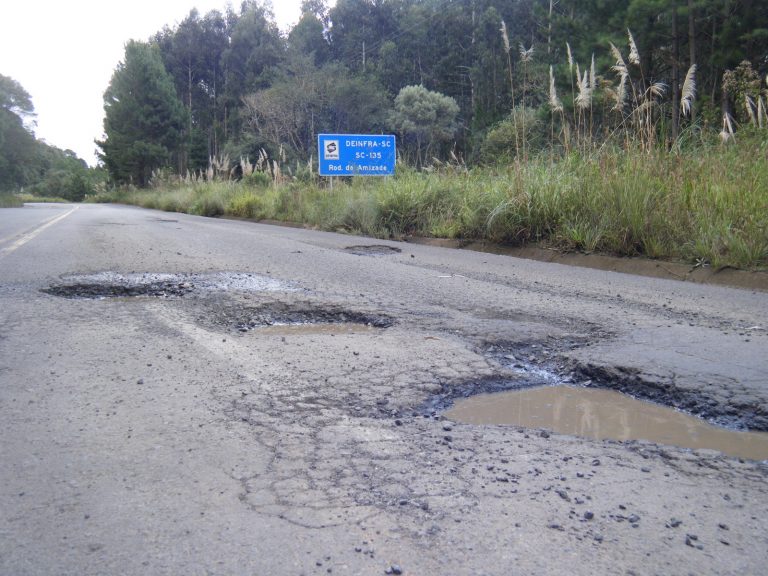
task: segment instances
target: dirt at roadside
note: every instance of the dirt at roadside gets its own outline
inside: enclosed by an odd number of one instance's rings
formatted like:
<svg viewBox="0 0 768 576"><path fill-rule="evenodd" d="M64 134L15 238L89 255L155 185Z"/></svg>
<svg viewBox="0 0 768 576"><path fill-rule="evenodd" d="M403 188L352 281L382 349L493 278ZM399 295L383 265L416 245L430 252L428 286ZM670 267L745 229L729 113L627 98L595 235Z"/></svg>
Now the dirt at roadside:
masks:
<svg viewBox="0 0 768 576"><path fill-rule="evenodd" d="M420 244L478 251L540 261L650 277L763 291L768 291L768 270L754 271L741 270L729 267L714 267L704 264L691 265L683 263L642 258L630 258L591 253L567 252L533 246L521 247L513 247L487 243L425 238L413 238L408 241Z"/></svg>

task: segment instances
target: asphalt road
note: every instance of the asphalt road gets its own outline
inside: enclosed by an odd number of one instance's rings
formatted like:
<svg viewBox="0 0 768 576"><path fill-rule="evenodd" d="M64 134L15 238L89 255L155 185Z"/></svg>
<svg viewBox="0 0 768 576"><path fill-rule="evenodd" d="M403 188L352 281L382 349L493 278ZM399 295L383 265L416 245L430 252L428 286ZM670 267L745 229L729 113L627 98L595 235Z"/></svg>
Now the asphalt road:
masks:
<svg viewBox="0 0 768 576"><path fill-rule="evenodd" d="M442 399L520 380L519 359L529 370L545 369L575 383L612 387L688 409L729 425L768 431L768 294L618 274L492 255L116 206L30 205L0 212L0 575L218 574L287 575L399 573L417 575L763 574L768 560L767 463L638 442L595 441L511 427L462 425L441 418ZM334 328L317 322L350 320ZM301 326L264 326L299 320Z"/></svg>

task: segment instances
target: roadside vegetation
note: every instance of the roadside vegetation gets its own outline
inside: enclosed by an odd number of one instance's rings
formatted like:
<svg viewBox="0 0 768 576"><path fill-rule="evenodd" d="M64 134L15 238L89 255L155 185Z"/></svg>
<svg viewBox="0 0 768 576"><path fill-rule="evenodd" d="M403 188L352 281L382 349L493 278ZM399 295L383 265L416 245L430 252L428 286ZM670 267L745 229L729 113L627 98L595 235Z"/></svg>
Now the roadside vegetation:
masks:
<svg viewBox="0 0 768 576"><path fill-rule="evenodd" d="M13 194L0 192L0 208L19 207L23 205L23 201Z"/></svg>
<svg viewBox="0 0 768 576"><path fill-rule="evenodd" d="M201 14L195 9L175 27L166 26L147 41L130 41L104 95L104 138L96 142L103 168L86 172L70 154L50 152L45 169L30 180L20 171L15 177L32 195L76 200L113 201L194 214L289 221L319 228L395 239L413 235L515 244L537 243L562 249L681 260L697 265L767 268L768 260L768 13L751 3L726 0L675 1L544 1L347 0L329 8L323 0L303 2L301 20L287 33L280 32L266 2L247 0L238 7ZM398 166L395 178L326 180L315 175L317 133L397 134ZM8 78L6 108L15 131L24 130L24 115L32 112L30 97Z"/></svg>
<svg viewBox="0 0 768 576"><path fill-rule="evenodd" d="M14 198L23 203L36 203L34 202L43 203L69 203L73 200L58 196L47 196L34 194L25 192L16 194Z"/></svg>
<svg viewBox="0 0 768 576"><path fill-rule="evenodd" d="M536 243L561 249L682 260L698 265L762 268L768 266L768 88L761 58L767 41L758 30L768 19L742 4L729 4L728 12L748 19L726 18L717 2L669 3L662 8L637 0L629 3L555 2L509 2L473 3L474 15L438 0L375 4L352 0L328 9L323 2L305 3L302 19L284 40L275 35L268 12L258 3L244 4L240 13L229 13L230 30L219 12L193 13L175 28L166 28L148 44L130 43L105 96L105 140L98 143L115 188L95 198L199 215L278 220L383 238L420 236L514 244ZM319 133L396 133L399 159L395 178L322 178L314 173L315 137ZM269 68L247 67L250 80L218 75L245 63L252 35L271 45ZM731 27L738 24L749 43L735 41ZM212 86L223 86L223 98L210 99ZM701 24L715 21L715 37ZM152 90L132 89L134 81ZM195 46L211 46L203 56ZM238 115L228 112L239 101ZM413 36L416 29L432 33ZM124 143L146 141L141 147Z"/></svg>
<svg viewBox="0 0 768 576"><path fill-rule="evenodd" d="M310 147L286 151L281 143L272 158L266 148L259 148L254 164L246 154L233 164L227 155L209 157L208 167L177 178L170 169L144 172L145 188L123 187L99 198L169 211L294 222L318 228L394 239L412 236L474 240L517 245L532 243L569 250L689 261L692 265L756 269L768 266L768 86L747 60L725 73L722 80L724 96L741 105L721 114L707 106L697 111L697 64L675 69L672 95L662 81L649 80L632 31L627 31L625 52L609 41L610 67L600 74L594 54L582 68L566 42L566 61L548 67L548 91L531 47L514 50L503 19L498 36L507 62L506 74L512 106L510 114L491 126L474 148L475 160L469 163L446 145L456 133L459 108L451 98L419 86L404 87L395 100L388 122L401 143L399 168L394 179L337 178L333 181L315 176ZM251 135L272 135L276 145L282 136L277 102L289 97L290 89L274 94L264 91L245 100ZM298 123L293 134L307 128Z"/></svg>
<svg viewBox="0 0 768 576"><path fill-rule="evenodd" d="M123 188L101 196L97 199L132 204L150 208L209 216L223 216L296 222L322 229L398 239L410 236L480 240L517 245L534 242L562 249L681 260L700 265L762 268L768 264L768 148L764 139L754 137L725 148L717 142L672 154L662 150L629 152L604 148L587 155L579 151L555 160L542 153L526 163L470 168L460 164L440 164L425 172L399 166L396 177L336 179L333 183L307 174L299 178L282 173L256 172L238 181L219 179L192 181L160 179L149 189Z"/></svg>

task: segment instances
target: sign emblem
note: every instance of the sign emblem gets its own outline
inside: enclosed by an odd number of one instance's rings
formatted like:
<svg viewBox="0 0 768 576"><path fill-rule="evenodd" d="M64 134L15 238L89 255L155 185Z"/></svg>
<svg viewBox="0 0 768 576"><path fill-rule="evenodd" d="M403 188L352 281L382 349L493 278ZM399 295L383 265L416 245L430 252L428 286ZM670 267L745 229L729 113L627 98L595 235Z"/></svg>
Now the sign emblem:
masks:
<svg viewBox="0 0 768 576"><path fill-rule="evenodd" d="M339 144L338 140L325 140L324 157L325 160L339 160Z"/></svg>

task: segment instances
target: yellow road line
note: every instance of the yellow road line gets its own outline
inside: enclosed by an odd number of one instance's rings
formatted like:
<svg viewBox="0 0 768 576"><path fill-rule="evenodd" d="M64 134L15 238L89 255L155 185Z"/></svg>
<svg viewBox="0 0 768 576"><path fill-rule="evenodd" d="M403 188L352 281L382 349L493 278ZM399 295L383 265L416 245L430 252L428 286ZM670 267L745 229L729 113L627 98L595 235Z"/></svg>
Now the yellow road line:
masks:
<svg viewBox="0 0 768 576"><path fill-rule="evenodd" d="M8 255L33 239L46 229L62 220L71 214L80 207L76 206L65 213L50 219L32 230L24 234L14 242L4 248L0 249L0 258ZM3 239L4 242L7 239Z"/></svg>
<svg viewBox="0 0 768 576"><path fill-rule="evenodd" d="M43 221L43 223L33 227L29 230L15 233L0 239L0 246L11 240L16 238L20 238L25 235L33 232L38 228L36 227L42 226L53 220L55 220L61 216L53 216Z"/></svg>

